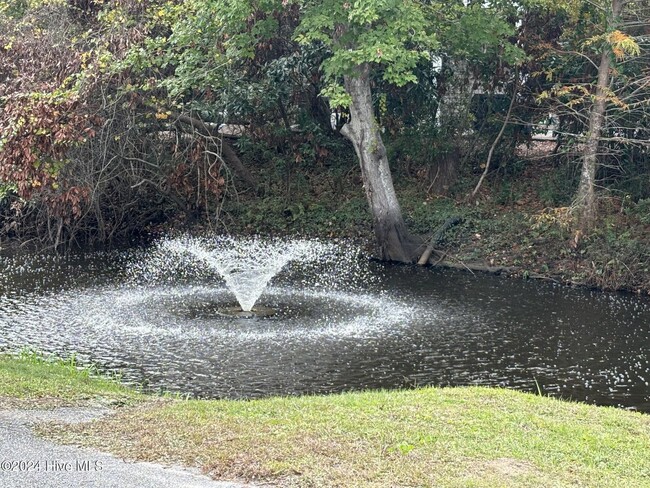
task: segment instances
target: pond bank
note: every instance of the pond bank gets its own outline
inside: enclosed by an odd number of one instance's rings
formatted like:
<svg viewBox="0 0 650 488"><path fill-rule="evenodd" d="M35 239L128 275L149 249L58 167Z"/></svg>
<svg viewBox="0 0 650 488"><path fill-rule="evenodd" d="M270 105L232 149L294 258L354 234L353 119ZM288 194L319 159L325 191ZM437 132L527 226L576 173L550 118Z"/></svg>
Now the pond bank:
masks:
<svg viewBox="0 0 650 488"><path fill-rule="evenodd" d="M623 291L641 295L650 295L650 245L648 227L617 211L602 217L595 229L588 235L570 230L566 209L539 209L522 207L487 205L474 208L467 205L460 205L455 209L465 216L464 223L448 235L437 256L432 257L432 262L442 261L453 267L489 272L517 278L538 278L572 286L581 286L604 291ZM449 203L439 202L445 208Z"/></svg>
<svg viewBox="0 0 650 488"><path fill-rule="evenodd" d="M76 403L116 401L115 390L126 407L116 408L115 413L89 424L45 424L38 428L39 433L57 441L91 446L129 459L176 463L199 468L216 478L263 482L284 486L424 486L537 487L578 485L591 487L644 486L650 473L650 460L644 454L650 450L650 416L612 408L595 407L501 389L479 388L429 388L266 399L249 401L161 400L94 378L85 371L75 375L63 364L4 357L0 363L0 397L21 398L23 408L41 404L44 398ZM14 387L11 378L20 378Z"/></svg>
<svg viewBox="0 0 650 488"><path fill-rule="evenodd" d="M18 355L0 354L0 409L23 408L48 408L65 407L91 403L97 406L108 407L129 404L140 401L145 398L141 393L132 388L119 383L119 378L99 375L97 371L90 368L77 366L74 357L64 360L32 351L25 351Z"/></svg>
<svg viewBox="0 0 650 488"><path fill-rule="evenodd" d="M461 198L431 198L412 185L400 189L400 199L408 227L415 234L428 239L449 218L458 217L463 221L444 232L429 260L429 265L496 274L516 279L540 279L566 285L606 291L621 291L650 297L650 225L644 213L632 204L612 203L602 211L595 228L587 235L571 230L571 218L567 207L546 207L535 199L501 202L487 195L478 203L470 203ZM191 231L197 233L218 231L233 235L296 236L347 240L364 249L369 256L373 255L375 246L371 220L365 201L356 188L350 188L340 197L306 199L300 203L301 213L289 217L269 216L269 207L276 210L286 204L276 197L243 199L224 203L226 225L214 229L195 221L189 227L183 219L147 228L143 234L128 242L113 243L112 247L119 248L144 245L171 233ZM23 242L15 240L0 241L0 255L43 250L35 240ZM46 251L53 252L51 245Z"/></svg>
<svg viewBox="0 0 650 488"><path fill-rule="evenodd" d="M572 286L579 286L606 291L623 291L641 295L650 295L650 226L644 213L632 204L626 206L612 199L605 205L593 230L587 235L573 230L569 207L550 207L533 197L503 201L486 193L479 202L468 202L463 198L432 198L414 185L402 183L399 193L403 212L411 233L428 238L449 218L458 217L463 221L444 232L428 263L462 269L506 275L518 279L538 278ZM354 239L372 256L374 248L374 238L371 219L362 196L350 189L347 193L327 201L307 199L301 203L302 212L288 219L276 218L250 221L244 218L227 222L229 232L243 235L254 233L265 235L307 235L316 237ZM247 215L268 215L268 208L283 205L272 197L260 201L255 199L229 204L238 209L234 213L241 217L244 207Z"/></svg>

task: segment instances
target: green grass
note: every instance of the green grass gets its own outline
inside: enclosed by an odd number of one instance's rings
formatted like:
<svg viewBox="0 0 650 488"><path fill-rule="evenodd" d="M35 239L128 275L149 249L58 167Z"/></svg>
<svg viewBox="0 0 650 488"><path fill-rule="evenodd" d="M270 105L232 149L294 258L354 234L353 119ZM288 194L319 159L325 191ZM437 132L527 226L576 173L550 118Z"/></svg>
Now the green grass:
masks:
<svg viewBox="0 0 650 488"><path fill-rule="evenodd" d="M0 407L38 406L43 407L75 404L89 400L114 404L133 401L143 397L140 393L119 383L117 379L99 375L94 368L78 367L74 357L67 360L50 358L35 352L26 351L18 355L0 355Z"/></svg>
<svg viewBox="0 0 650 488"><path fill-rule="evenodd" d="M187 401L157 402L134 408L121 409L116 415L91 424L68 427L50 427L48 433L58 439L88 444L134 459L181 463L200 467L216 478L267 481L283 486L346 487L551 487L574 486L599 487L650 487L650 416L611 408L596 407L500 389L474 387L352 393L338 395L277 398L249 401Z"/></svg>
<svg viewBox="0 0 650 488"><path fill-rule="evenodd" d="M11 406L36 407L100 401L128 405L109 417L84 425L40 425L39 432L55 439L98 447L132 459L179 463L199 467L216 478L263 481L282 486L345 487L554 487L575 486L598 487L650 487L650 416L612 408L596 407L502 389L478 388L425 388L414 390L364 392L324 396L283 397L248 401L220 401L165 399L148 397L117 383L114 379L96 376L92 369L79 368L73 360L48 359L39 354L25 353L19 356L0 356L0 408L7 400Z"/></svg>

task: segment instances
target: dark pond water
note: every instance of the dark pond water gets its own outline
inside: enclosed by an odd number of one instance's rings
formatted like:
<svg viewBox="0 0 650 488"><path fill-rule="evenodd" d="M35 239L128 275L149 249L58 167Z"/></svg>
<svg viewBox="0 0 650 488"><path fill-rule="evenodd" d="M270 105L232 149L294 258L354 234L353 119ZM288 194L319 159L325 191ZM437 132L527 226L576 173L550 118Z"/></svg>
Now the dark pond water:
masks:
<svg viewBox="0 0 650 488"><path fill-rule="evenodd" d="M650 302L633 296L603 293L458 271L368 264L370 278L354 289L309 288L309 277L301 277L300 285L290 284L296 278L278 277L260 302L279 311L274 317L248 319L224 317L217 310L232 299L218 278L183 278L171 283L147 284L128 278L127 267L137 259L133 253L100 254L65 259L40 255L0 259L0 349L14 351L26 346L65 356L73 353L106 369L120 371L125 379L159 389L206 397L255 397L279 394L321 393L360 389L411 387L421 385L493 385L530 391L597 404L622 406L650 413Z"/></svg>

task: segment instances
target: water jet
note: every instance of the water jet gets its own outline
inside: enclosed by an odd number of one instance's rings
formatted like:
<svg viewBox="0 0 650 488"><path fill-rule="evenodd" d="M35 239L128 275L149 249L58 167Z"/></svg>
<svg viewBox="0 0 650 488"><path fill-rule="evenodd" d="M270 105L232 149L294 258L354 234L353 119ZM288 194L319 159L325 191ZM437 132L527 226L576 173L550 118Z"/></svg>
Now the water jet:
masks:
<svg viewBox="0 0 650 488"><path fill-rule="evenodd" d="M151 247L120 252L79 254L64 257L41 254L0 258L0 350L17 351L26 346L65 357L75 353L77 358L120 373L126 381L145 382L153 388L212 398L237 398L426 385L490 385L534 391L538 382L545 394L595 403L624 406L650 412L650 358L646 347L650 340L650 303L640 298L466 273L371 262L349 242L290 239L199 237L182 236L165 239Z"/></svg>
<svg viewBox="0 0 650 488"><path fill-rule="evenodd" d="M316 240L296 239L274 239L254 237L236 238L226 236L210 237L183 236L175 238L166 239L157 244L152 257L148 258L151 264L148 268L148 272L154 275L161 269L167 274L170 270L169 265L161 267L159 260L169 264L170 259L185 265L192 259L198 265L213 271L223 279L227 288L235 297L240 307L239 311L230 306L220 310L223 315L244 318L270 316L275 312L268 307L253 308L272 279L290 265L295 265L303 269L316 266L320 267L321 279L323 268L334 263L340 265L345 259L340 248L334 244ZM349 270L339 270L343 273L353 271L351 261L348 260Z"/></svg>

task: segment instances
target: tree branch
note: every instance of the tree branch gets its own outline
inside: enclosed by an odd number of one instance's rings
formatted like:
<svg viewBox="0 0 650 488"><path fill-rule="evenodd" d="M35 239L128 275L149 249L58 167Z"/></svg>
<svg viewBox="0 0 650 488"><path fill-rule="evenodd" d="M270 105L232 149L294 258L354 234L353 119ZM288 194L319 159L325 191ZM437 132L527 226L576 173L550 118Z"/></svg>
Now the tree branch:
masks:
<svg viewBox="0 0 650 488"><path fill-rule="evenodd" d="M241 179L245 181L251 188L257 188L257 182L248 169L244 165L232 147L218 132L218 130L210 126L201 120L187 115L179 114L175 114L175 118L180 122L187 124L203 132L203 135L220 139L222 152L225 161Z"/></svg>
<svg viewBox="0 0 650 488"><path fill-rule="evenodd" d="M515 71L515 84L510 104L505 118L501 128L492 145L490 148L485 165L485 169L471 195L473 197L475 197L483 181L488 174L493 153L508 124L517 94L518 90L518 70Z"/></svg>

